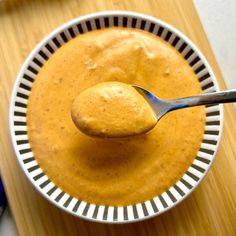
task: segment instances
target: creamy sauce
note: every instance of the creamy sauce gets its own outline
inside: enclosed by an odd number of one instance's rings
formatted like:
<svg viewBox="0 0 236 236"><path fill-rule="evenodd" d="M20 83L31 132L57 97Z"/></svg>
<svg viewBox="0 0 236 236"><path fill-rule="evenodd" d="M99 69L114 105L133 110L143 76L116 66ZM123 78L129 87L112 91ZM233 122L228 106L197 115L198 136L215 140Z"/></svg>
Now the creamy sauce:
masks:
<svg viewBox="0 0 236 236"><path fill-rule="evenodd" d="M130 136L144 133L156 126L157 120L150 106L141 94L140 94L130 85L119 82L104 82L87 89L78 95L73 102L71 112L72 118L76 126L83 132L88 135L98 137L108 137L113 138Z"/></svg>
<svg viewBox="0 0 236 236"><path fill-rule="evenodd" d="M203 135L205 120L205 112L204 107L197 107L179 110L171 113L161 119L151 131L143 135L120 139L101 139L89 137L78 130L71 119L71 107L76 96L86 89L101 82L118 81L142 86L164 99L173 99L202 93L200 85L192 69L178 52L158 37L142 31L131 29L114 28L86 33L75 38L64 45L53 54L39 72L33 86L29 99L27 114L27 122L29 139L34 155L40 166L53 182L65 191L73 196L91 203L117 206L133 204L150 199L166 190L172 185L179 180L191 164L199 149Z"/></svg>

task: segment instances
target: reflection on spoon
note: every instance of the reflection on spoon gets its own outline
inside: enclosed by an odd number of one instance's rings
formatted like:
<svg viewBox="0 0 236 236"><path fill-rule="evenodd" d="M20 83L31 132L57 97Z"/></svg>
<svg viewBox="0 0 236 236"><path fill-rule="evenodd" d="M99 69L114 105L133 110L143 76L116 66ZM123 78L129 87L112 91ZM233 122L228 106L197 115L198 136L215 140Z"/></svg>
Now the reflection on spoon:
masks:
<svg viewBox="0 0 236 236"><path fill-rule="evenodd" d="M203 105L211 105L215 104L224 103L236 102L236 89L223 91L219 92L208 93L196 96L192 96L183 98L181 98L174 100L166 101L159 98L149 91L141 87L136 85L132 85L139 93L143 95L143 96L152 108L155 113L157 120L161 119L161 118L169 112L172 111L184 108Z"/></svg>
<svg viewBox="0 0 236 236"><path fill-rule="evenodd" d="M72 119L79 130L90 136L115 138L120 137L124 137L141 134L149 131L156 125L157 119L152 109L142 95L134 88L130 85L118 82L104 82L96 85L85 90L76 97L72 105L71 114Z"/></svg>

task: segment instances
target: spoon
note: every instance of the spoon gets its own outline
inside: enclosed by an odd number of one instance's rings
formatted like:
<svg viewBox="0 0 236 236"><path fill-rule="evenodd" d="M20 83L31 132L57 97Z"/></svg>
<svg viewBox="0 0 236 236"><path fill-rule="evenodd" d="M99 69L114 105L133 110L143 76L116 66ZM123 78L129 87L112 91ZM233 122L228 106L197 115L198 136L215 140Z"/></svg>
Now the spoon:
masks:
<svg viewBox="0 0 236 236"><path fill-rule="evenodd" d="M168 100L170 101L163 100L156 96L152 93L144 88L136 85L132 85L146 100L149 104L153 110L156 116L158 122L164 115L171 111L172 111L184 108L203 105L211 105L215 104L224 103L236 102L236 89L229 90L218 92L208 93L200 95L181 98L174 100Z"/></svg>

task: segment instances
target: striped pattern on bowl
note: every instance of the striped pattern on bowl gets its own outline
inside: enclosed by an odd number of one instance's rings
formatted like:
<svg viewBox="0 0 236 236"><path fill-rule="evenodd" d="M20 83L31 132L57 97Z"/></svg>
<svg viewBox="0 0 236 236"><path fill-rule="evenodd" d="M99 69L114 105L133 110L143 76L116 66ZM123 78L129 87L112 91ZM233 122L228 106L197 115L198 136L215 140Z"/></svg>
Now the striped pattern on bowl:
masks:
<svg viewBox="0 0 236 236"><path fill-rule="evenodd" d="M12 141L17 158L24 172L34 186L38 189L40 193L57 206L74 215L87 219L101 222L114 223L122 223L142 220L162 213L174 206L181 201L193 191L206 174L210 167L215 156L218 146L220 140L223 120L223 110L221 105L206 106L206 122L205 131L201 146L193 162L181 179L161 195L142 203L130 206L119 207L109 206L100 206L88 203L75 198L64 192L53 183L42 170L35 159L29 143L27 132L27 118L26 116L28 99L30 95L30 91L36 76L40 69L48 59L59 47L78 35L94 30L115 26L134 28L142 29L162 38L178 50L188 62L195 72L204 93L218 91L218 86L215 77L208 63L202 54L190 40L174 28L163 22L152 17L130 12L120 11L111 11L92 14L74 20L60 27L43 40L31 53L24 64L17 78L13 92L11 101L10 114L10 129Z"/></svg>

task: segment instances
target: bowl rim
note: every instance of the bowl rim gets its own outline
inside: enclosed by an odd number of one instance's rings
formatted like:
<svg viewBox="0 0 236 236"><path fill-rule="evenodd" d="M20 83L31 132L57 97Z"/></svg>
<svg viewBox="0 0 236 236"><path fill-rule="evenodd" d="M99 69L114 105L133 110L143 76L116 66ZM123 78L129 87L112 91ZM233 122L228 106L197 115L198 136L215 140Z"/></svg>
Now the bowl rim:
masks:
<svg viewBox="0 0 236 236"><path fill-rule="evenodd" d="M126 16L139 18L143 18L149 22L153 22L173 32L187 43L200 57L210 75L216 89L216 91L219 91L219 86L214 73L210 65L203 54L193 42L179 30L165 22L155 17L144 14L131 11L115 10L109 11L101 11L88 14L75 18L63 24L52 31L37 44L30 53L25 60L18 73L15 81L10 99L9 120L9 129L10 137L13 149L17 160L23 172L27 178L38 192L51 203L65 212L69 213L73 215L82 219L99 223L112 224L124 224L142 221L160 215L174 207L180 203L188 197L199 185L206 176L214 161L217 153L222 136L223 128L224 113L222 104L219 105L219 118L220 122L219 129L219 133L217 137L217 143L214 149L214 154L212 154L212 159L208 165L203 175L189 191L183 196L178 200L171 205L161 210L150 215L132 219L124 220L105 220L95 219L91 217L85 216L81 214L79 215L71 210L62 206L62 204L55 202L36 185L29 173L25 169L22 162L20 160L20 154L17 152L18 148L15 141L14 128L13 121L14 115L14 104L18 88L21 81L21 78L29 63L37 52L51 39L56 35L66 29L85 20L90 20L98 17L121 16ZM134 204L130 206L137 205L138 204ZM102 204L97 206L103 206Z"/></svg>

